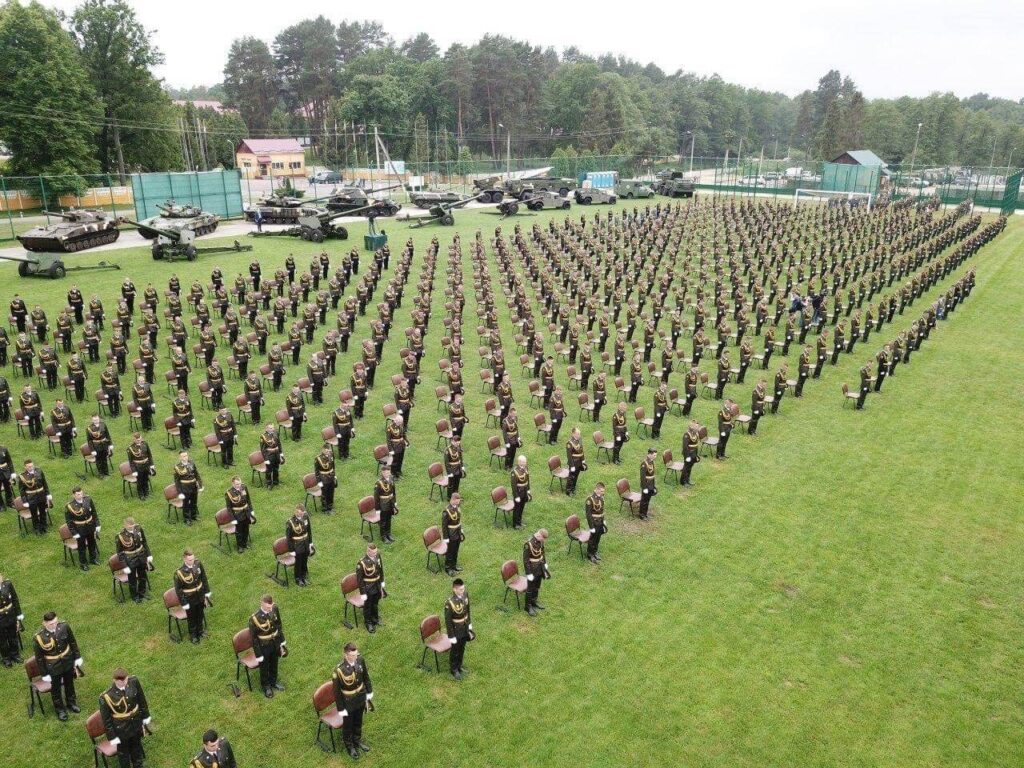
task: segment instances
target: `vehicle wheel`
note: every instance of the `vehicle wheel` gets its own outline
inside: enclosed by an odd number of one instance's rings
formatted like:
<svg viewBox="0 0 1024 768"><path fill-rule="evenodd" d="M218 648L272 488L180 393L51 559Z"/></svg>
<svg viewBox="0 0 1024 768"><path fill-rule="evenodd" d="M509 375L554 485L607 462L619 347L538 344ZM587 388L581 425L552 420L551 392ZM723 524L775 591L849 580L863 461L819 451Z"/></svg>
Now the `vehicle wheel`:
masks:
<svg viewBox="0 0 1024 768"><path fill-rule="evenodd" d="M445 214L440 218L440 223L445 226L450 226L454 224L454 217L450 214Z"/></svg>
<svg viewBox="0 0 1024 768"><path fill-rule="evenodd" d="M564 197L568 196L569 192L568 188L563 187L559 189L559 195Z"/></svg>
<svg viewBox="0 0 1024 768"><path fill-rule="evenodd" d="M324 233L318 230L313 230L310 235L310 240L315 243L322 243L324 239Z"/></svg>
<svg viewBox="0 0 1024 768"><path fill-rule="evenodd" d="M65 276L66 272L65 268L62 262L56 261L49 267L49 275L51 279L61 279Z"/></svg>
<svg viewBox="0 0 1024 768"><path fill-rule="evenodd" d="M569 201L565 200L560 207L564 210L566 210L570 209L571 205Z"/></svg>
<svg viewBox="0 0 1024 768"><path fill-rule="evenodd" d="M335 228L334 234L337 239L344 240L348 239L348 232L346 228L340 226Z"/></svg>
<svg viewBox="0 0 1024 768"><path fill-rule="evenodd" d="M162 260L162 250L158 244L154 243L151 250L153 260Z"/></svg>
<svg viewBox="0 0 1024 768"><path fill-rule="evenodd" d="M633 199L634 196L632 192L627 192L625 196L626 199L629 200Z"/></svg>
<svg viewBox="0 0 1024 768"><path fill-rule="evenodd" d="M505 215L516 215L519 211L519 203L514 202L507 206L505 211Z"/></svg>
<svg viewBox="0 0 1024 768"><path fill-rule="evenodd" d="M589 205L593 202L591 197L584 197L579 201L583 204L585 205Z"/></svg>
<svg viewBox="0 0 1024 768"><path fill-rule="evenodd" d="M613 196L609 198L608 203L611 205L615 205L617 202L617 198Z"/></svg>
<svg viewBox="0 0 1024 768"><path fill-rule="evenodd" d="M197 258L197 251L196 246L188 245L185 250L185 256L188 261L195 261Z"/></svg>
<svg viewBox="0 0 1024 768"><path fill-rule="evenodd" d="M27 262L19 262L18 267L18 273L20 277L28 277L28 266L29 266Z"/></svg>
<svg viewBox="0 0 1024 768"><path fill-rule="evenodd" d="M310 240L310 234L309 230L303 229L300 234L301 239L308 241Z"/></svg>
<svg viewBox="0 0 1024 768"><path fill-rule="evenodd" d="M500 203L503 199L505 194L501 191L495 191L490 194L489 199L485 202Z"/></svg>

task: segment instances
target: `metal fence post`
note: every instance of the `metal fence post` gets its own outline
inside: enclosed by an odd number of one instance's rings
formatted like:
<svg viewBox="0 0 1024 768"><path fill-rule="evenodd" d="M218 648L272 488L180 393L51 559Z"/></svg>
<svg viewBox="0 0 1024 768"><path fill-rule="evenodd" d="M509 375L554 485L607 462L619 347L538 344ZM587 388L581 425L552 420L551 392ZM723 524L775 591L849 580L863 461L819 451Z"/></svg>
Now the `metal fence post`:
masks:
<svg viewBox="0 0 1024 768"><path fill-rule="evenodd" d="M117 209L115 196L113 190L112 181L109 172L106 177L107 185L112 207L112 211L115 219L117 218Z"/></svg>
<svg viewBox="0 0 1024 768"><path fill-rule="evenodd" d="M2 191L4 209L6 212L12 238L16 237L10 206L10 201L8 197L8 193L5 176L0 175L0 191Z"/></svg>

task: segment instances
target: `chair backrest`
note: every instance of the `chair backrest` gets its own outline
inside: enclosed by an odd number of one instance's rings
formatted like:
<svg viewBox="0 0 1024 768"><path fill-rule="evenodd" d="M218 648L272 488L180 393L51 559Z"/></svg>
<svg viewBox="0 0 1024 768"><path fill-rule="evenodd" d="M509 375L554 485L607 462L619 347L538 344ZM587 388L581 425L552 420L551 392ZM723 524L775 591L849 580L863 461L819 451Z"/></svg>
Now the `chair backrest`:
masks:
<svg viewBox="0 0 1024 768"><path fill-rule="evenodd" d="M169 416L164 419L164 425L165 429L169 431L177 429L177 421L175 417Z"/></svg>
<svg viewBox="0 0 1024 768"><path fill-rule="evenodd" d="M643 407L637 407L634 411L634 418L638 421L643 420L645 416L645 411Z"/></svg>
<svg viewBox="0 0 1024 768"><path fill-rule="evenodd" d="M490 436L487 443L489 451L493 451L498 448L501 443L501 439L497 436Z"/></svg>
<svg viewBox="0 0 1024 768"><path fill-rule="evenodd" d="M441 623L438 615L432 614L422 619L420 626L420 632L421 638L424 642L436 634L441 631Z"/></svg>
<svg viewBox="0 0 1024 768"><path fill-rule="evenodd" d="M304 475L302 481L303 489L308 491L310 489L316 486L318 482L316 475L313 473L309 473Z"/></svg>
<svg viewBox="0 0 1024 768"><path fill-rule="evenodd" d="M445 432L449 429L449 424L447 419L441 419L436 422L435 429L438 434Z"/></svg>
<svg viewBox="0 0 1024 768"><path fill-rule="evenodd" d="M219 444L219 440L216 434L211 434L204 436L203 440L205 448L210 449Z"/></svg>
<svg viewBox="0 0 1024 768"><path fill-rule="evenodd" d="M265 459L261 451L255 451L250 453L248 457L248 462L251 467L255 467L260 465L264 463Z"/></svg>
<svg viewBox="0 0 1024 768"><path fill-rule="evenodd" d="M567 534L571 535L580 529L580 518L576 513L568 517L565 522L565 526Z"/></svg>
<svg viewBox="0 0 1024 768"><path fill-rule="evenodd" d="M313 695L313 705L318 715L324 710L329 708L335 705L335 700L333 686L333 681L330 680L318 686Z"/></svg>
<svg viewBox="0 0 1024 768"><path fill-rule="evenodd" d="M350 594L359 588L357 575L353 572L348 574L342 578L341 585L341 590L344 596Z"/></svg>
<svg viewBox="0 0 1024 768"><path fill-rule="evenodd" d="M126 461L127 462L121 462L118 467L120 475L124 477L129 477L132 473L132 471L130 463Z"/></svg>
<svg viewBox="0 0 1024 768"><path fill-rule="evenodd" d="M573 378L576 374L576 367L571 365L567 367L566 371L568 377Z"/></svg>
<svg viewBox="0 0 1024 768"><path fill-rule="evenodd" d="M92 450L89 444L86 443L79 447L80 453L82 457L88 460L92 458Z"/></svg>
<svg viewBox="0 0 1024 768"><path fill-rule="evenodd" d="M163 602L166 609L170 610L181 605L174 588L166 590L163 594Z"/></svg>
<svg viewBox="0 0 1024 768"><path fill-rule="evenodd" d="M540 390L540 382L536 380L531 380L528 386L530 394L537 394Z"/></svg>
<svg viewBox="0 0 1024 768"><path fill-rule="evenodd" d="M59 534L62 541L66 542L72 538L72 534L67 524L62 524L59 529Z"/></svg>
<svg viewBox="0 0 1024 768"><path fill-rule="evenodd" d="M281 423L290 420L289 413L287 409L281 409L276 412L275 417L277 422Z"/></svg>
<svg viewBox="0 0 1024 768"><path fill-rule="evenodd" d="M247 395L243 394L236 395L235 402L237 407L243 408L248 405L248 400Z"/></svg>
<svg viewBox="0 0 1024 768"><path fill-rule="evenodd" d="M105 735L106 732L100 711L98 710L90 714L86 720L85 724L85 728L90 739L95 740L100 737Z"/></svg>
<svg viewBox="0 0 1024 768"><path fill-rule="evenodd" d="M252 635L248 627L235 633L232 639L233 652L237 655L251 649L253 645Z"/></svg>
<svg viewBox="0 0 1024 768"><path fill-rule="evenodd" d="M441 532L437 526L431 526L424 531L422 535L424 546L428 548L435 543L441 538Z"/></svg>
<svg viewBox="0 0 1024 768"><path fill-rule="evenodd" d="M619 496L621 497L630 492L630 484L627 478L621 478L616 483L616 490Z"/></svg>
<svg viewBox="0 0 1024 768"><path fill-rule="evenodd" d="M614 379L614 386L617 388L622 388L625 384L623 377L619 376Z"/></svg>
<svg viewBox="0 0 1024 768"><path fill-rule="evenodd" d="M546 420L546 415L543 413L539 413L534 416L534 421L535 427L539 428L545 424Z"/></svg>
<svg viewBox="0 0 1024 768"><path fill-rule="evenodd" d="M668 465L673 461L673 454L671 449L665 449L662 453L663 464Z"/></svg>
<svg viewBox="0 0 1024 768"><path fill-rule="evenodd" d="M393 403L385 403L382 408L382 412L385 419L389 418L397 413L397 406Z"/></svg>
<svg viewBox="0 0 1024 768"><path fill-rule="evenodd" d="M587 405L589 401L589 397L588 393L583 392L578 395L578 403L581 407Z"/></svg>
<svg viewBox="0 0 1024 768"><path fill-rule="evenodd" d="M668 391L668 399L671 401L677 399L680 391L676 388L674 388Z"/></svg>
<svg viewBox="0 0 1024 768"><path fill-rule="evenodd" d="M27 676L30 681L40 676L41 674L37 660L34 656L30 656L25 660L24 665L25 671Z"/></svg>
<svg viewBox="0 0 1024 768"><path fill-rule="evenodd" d="M205 381L199 381L198 387L200 392L205 396L209 394L211 388L209 382Z"/></svg>
<svg viewBox="0 0 1024 768"><path fill-rule="evenodd" d="M513 560L509 560L504 562L501 568L501 574L503 582L507 582L518 575L519 571L517 562Z"/></svg>
<svg viewBox="0 0 1024 768"><path fill-rule="evenodd" d="M177 499L178 493L177 487L173 483L164 488L163 493L166 501Z"/></svg>
<svg viewBox="0 0 1024 768"><path fill-rule="evenodd" d="M709 380L709 376L708 372L704 371L706 372L701 372L700 376L700 380L702 384L707 384Z"/></svg>
<svg viewBox="0 0 1024 768"><path fill-rule="evenodd" d="M698 432L699 438L703 440L708 436L708 428L705 426L701 426Z"/></svg>
<svg viewBox="0 0 1024 768"><path fill-rule="evenodd" d="M844 395L849 394L849 388L848 384L844 382L842 385L842 391Z"/></svg>
<svg viewBox="0 0 1024 768"><path fill-rule="evenodd" d="M435 395L437 399L444 399L448 394L448 390L447 386L439 386L435 388Z"/></svg>
<svg viewBox="0 0 1024 768"><path fill-rule="evenodd" d="M273 542L273 552L275 557L283 555L289 551L289 545L286 537L280 537Z"/></svg>
<svg viewBox="0 0 1024 768"><path fill-rule="evenodd" d="M374 448L373 454L375 460L380 461L389 455L389 450L387 445L379 445Z"/></svg>
<svg viewBox="0 0 1024 768"><path fill-rule="evenodd" d="M428 468L428 477L432 480L437 477L444 473L444 469L443 465L439 462L433 462Z"/></svg>
<svg viewBox="0 0 1024 768"><path fill-rule="evenodd" d="M215 521L216 525L221 526L233 522L234 518L231 512L226 508L220 508L215 515Z"/></svg>
<svg viewBox="0 0 1024 768"><path fill-rule="evenodd" d="M555 455L548 459L547 463L549 470L553 472L559 469L561 465L561 460L560 456Z"/></svg>
<svg viewBox="0 0 1024 768"><path fill-rule="evenodd" d="M730 408L731 413L734 418L739 415L740 411L739 405L734 402Z"/></svg>
<svg viewBox="0 0 1024 768"><path fill-rule="evenodd" d="M506 488L502 486L494 488L491 492L491 499L494 504L499 504L505 502L508 496L508 492Z"/></svg>
<svg viewBox="0 0 1024 768"><path fill-rule="evenodd" d="M375 500L373 496L366 496L361 498L357 504L358 511L361 516L365 515L374 510L375 506Z"/></svg>
<svg viewBox="0 0 1024 768"><path fill-rule="evenodd" d="M125 562L121 553L113 553L108 559L108 566L111 572L116 572L122 570L125 566Z"/></svg>

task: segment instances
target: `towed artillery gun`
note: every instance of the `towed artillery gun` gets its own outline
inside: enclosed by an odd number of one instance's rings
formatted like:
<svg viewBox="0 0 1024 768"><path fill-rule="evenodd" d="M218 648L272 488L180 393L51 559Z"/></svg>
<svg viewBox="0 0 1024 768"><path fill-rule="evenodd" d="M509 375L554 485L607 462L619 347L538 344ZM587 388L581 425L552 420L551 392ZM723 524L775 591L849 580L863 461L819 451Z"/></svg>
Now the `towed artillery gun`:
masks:
<svg viewBox="0 0 1024 768"><path fill-rule="evenodd" d="M0 255L0 260L5 260L18 262L18 274L22 277L35 277L55 279L62 279L68 271L80 271L96 269L121 269L120 265L104 261L91 265L84 265L66 266L60 257L60 254L50 252L29 253L25 257Z"/></svg>
<svg viewBox="0 0 1024 768"><path fill-rule="evenodd" d="M60 222L32 228L17 238L26 250L32 252L71 253L114 242L119 238L118 220L102 210L86 209L72 209L64 213L42 211L48 216L60 217Z"/></svg>
<svg viewBox="0 0 1024 768"><path fill-rule="evenodd" d="M250 245L242 245L236 240L232 246L220 246L198 247L194 244L198 234L190 229L161 229L142 223L126 220L127 223L138 227L140 234L148 239L154 240L151 250L153 260L183 260L194 261L201 254L208 254L250 251L254 248Z"/></svg>
<svg viewBox="0 0 1024 768"><path fill-rule="evenodd" d="M483 199L485 192L475 195L450 202L436 204L429 208L427 217L418 220L409 228L420 228L435 223L445 226L449 226L453 225L455 220L452 211L457 208L477 199Z"/></svg>
<svg viewBox="0 0 1024 768"><path fill-rule="evenodd" d="M372 201L368 205L350 210L336 211L314 209L307 214L299 217L296 225L283 230L250 233L254 237L287 236L297 237L316 243L320 243L327 239L337 239L344 240L348 238L348 231L346 227L334 223L338 218L362 215L367 217L371 223L379 216L389 216L394 204L389 201Z"/></svg>

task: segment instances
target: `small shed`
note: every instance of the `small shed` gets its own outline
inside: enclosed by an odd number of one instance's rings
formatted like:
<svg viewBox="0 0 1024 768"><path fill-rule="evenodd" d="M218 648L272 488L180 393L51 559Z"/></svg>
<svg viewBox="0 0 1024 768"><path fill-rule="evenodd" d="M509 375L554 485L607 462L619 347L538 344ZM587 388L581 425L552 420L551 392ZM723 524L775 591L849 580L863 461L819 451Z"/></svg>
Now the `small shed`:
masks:
<svg viewBox="0 0 1024 768"><path fill-rule="evenodd" d="M872 150L847 150L831 161L823 164L821 189L835 191L876 193L883 178L889 175L886 165Z"/></svg>

